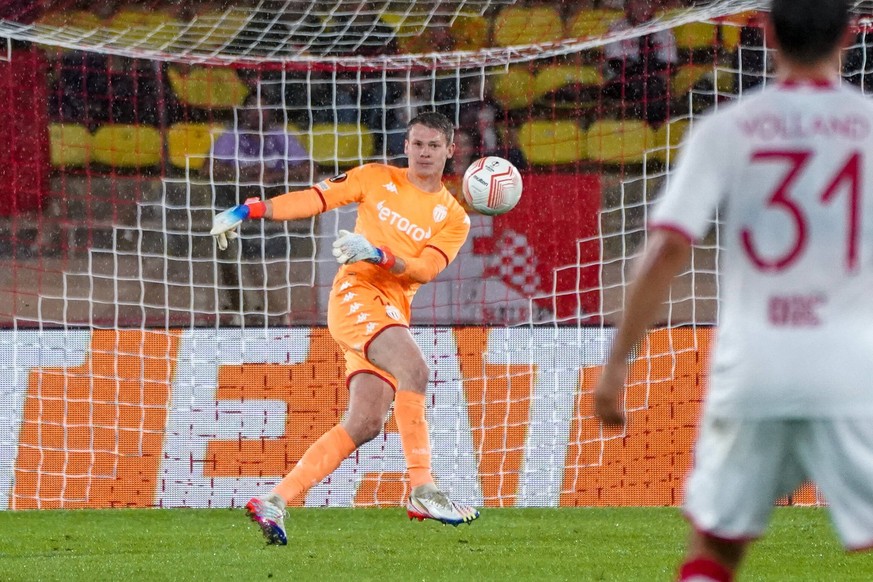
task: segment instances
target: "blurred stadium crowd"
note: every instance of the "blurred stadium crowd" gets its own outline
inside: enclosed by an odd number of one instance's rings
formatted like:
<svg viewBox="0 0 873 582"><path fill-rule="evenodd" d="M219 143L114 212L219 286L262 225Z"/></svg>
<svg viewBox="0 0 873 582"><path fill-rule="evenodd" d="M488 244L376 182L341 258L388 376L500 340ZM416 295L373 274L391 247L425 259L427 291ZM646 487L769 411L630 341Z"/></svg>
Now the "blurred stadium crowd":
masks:
<svg viewBox="0 0 873 582"><path fill-rule="evenodd" d="M656 133L666 122L688 112L690 91L703 89L694 106L704 108L721 95L729 95L761 81L765 64L762 35L753 14L744 14L728 23L692 24L559 57L512 66L506 73L487 75L484 88L479 76L456 73L389 75L376 71L225 67L146 60L92 52L47 49L48 110L55 166L138 167L187 168L201 164L216 130L234 123L235 115L251 93L261 93L261 104L284 109L281 117L289 131L308 134L303 138L315 161L331 167L344 158L393 159L402 154L404 123L419 110L436 106L468 130L477 154L501 152L515 161L553 167L608 162L613 152L599 153L588 145L616 130L614 120L640 121L621 130L640 139L639 147L628 146L620 162L638 163L640 152L666 139ZM595 37L661 18L683 8L676 2L651 3L647 0L567 2L552 0L492 6L482 17L461 17L443 26L429 25L417 35L399 35L384 2L360 2L365 11L341 13L325 23L303 9L294 22L284 22L271 12L239 24L224 44L244 49L268 42L312 55L376 58L384 54L463 51ZM219 15L223 26L229 26L229 2L139 2L105 0L98 3L61 3L47 7L35 22L86 28L135 26L174 30L197 18ZM714 63L736 72L714 76ZM269 8L269 1L252 4L263 12ZM135 143L134 156L124 144ZM682 134L674 126L672 141Z"/></svg>
<svg viewBox="0 0 873 582"><path fill-rule="evenodd" d="M405 122L421 110L435 108L458 121L460 150L447 181L454 185L470 160L493 153L539 171L612 171L647 164L668 165L689 123L687 114L704 110L716 100L728 100L762 82L769 66L757 12L747 12L714 22L693 22L665 28L656 24L686 10L694 3L665 0L532 0L492 4L482 16L464 16L415 24L409 6L431 4L403 2L405 14L393 11L395 1L341 2L342 10L324 12L324 3L311 1L203 2L192 0L126 0L21 2L10 0L0 5L0 17L37 26L120 32L119 37L137 46L191 36L178 50L220 51L241 57L232 67L193 59L140 59L101 52L35 45L18 47L35 53L39 74L26 82L45 83L45 118L55 190L64 190L65 205L78 191L70 176L171 176L203 179L214 142L222 132L238 128L247 108L270 109L271 130L287 132L310 156L309 172L286 174L283 186L305 183L366 161L401 162ZM459 68L392 71L371 66L387 55L483 50L598 38L614 32L621 40L485 71ZM863 32L844 60L846 78L868 89L871 79L862 48L869 33ZM320 66L320 59L349 58L350 68ZM653 34L619 36L629 28L644 28L652 21ZM266 55L258 62L244 59L249 54ZM294 55L307 56L294 67ZM100 189L88 186L90 197Z"/></svg>

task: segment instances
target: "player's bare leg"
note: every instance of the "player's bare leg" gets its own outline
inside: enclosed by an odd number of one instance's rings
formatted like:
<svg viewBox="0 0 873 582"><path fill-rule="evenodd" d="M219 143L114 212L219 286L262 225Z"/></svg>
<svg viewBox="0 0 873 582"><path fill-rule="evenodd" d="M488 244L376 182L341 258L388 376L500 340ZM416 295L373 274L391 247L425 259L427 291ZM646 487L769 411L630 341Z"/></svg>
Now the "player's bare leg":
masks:
<svg viewBox="0 0 873 582"><path fill-rule="evenodd" d="M680 569L678 580L683 581L714 582L730 582L738 568L745 552L747 542L719 539L694 530L689 539L687 555Z"/></svg>
<svg viewBox="0 0 873 582"><path fill-rule="evenodd" d="M358 447L376 438L382 431L389 411L394 398L394 390L388 382L372 373L365 373L354 374L349 383L350 398L347 412L341 424Z"/></svg>
<svg viewBox="0 0 873 582"><path fill-rule="evenodd" d="M430 440L425 412L425 397L430 371L419 348L407 328L398 326L385 329L370 343L367 353L370 362L387 371L396 378L398 385L395 399L394 412L401 438L412 490L407 505L407 514L412 519L433 519L445 524L457 525L471 522L480 516L475 508L453 502L435 486L431 470L431 455Z"/></svg>
<svg viewBox="0 0 873 582"><path fill-rule="evenodd" d="M299 497L334 471L351 452L380 434L394 396L392 387L382 379L369 374L361 374L353 378L350 387L349 406L344 421L323 435L309 448L295 467L268 495L253 498L245 505L249 517L258 524L268 543L283 545L288 544L284 523L286 504Z"/></svg>

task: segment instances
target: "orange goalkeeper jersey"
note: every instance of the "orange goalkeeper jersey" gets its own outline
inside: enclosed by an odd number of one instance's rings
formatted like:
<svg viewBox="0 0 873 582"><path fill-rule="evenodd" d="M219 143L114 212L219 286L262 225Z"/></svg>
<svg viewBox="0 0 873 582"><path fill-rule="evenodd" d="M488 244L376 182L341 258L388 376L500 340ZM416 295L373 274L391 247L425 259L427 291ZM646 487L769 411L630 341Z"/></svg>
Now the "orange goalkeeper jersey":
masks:
<svg viewBox="0 0 873 582"><path fill-rule="evenodd" d="M445 187L434 193L422 191L408 181L406 169L382 164L366 164L319 183L309 191L290 193L273 199L275 217L289 216L289 207L296 201L309 208L313 208L309 200L293 197L315 193L320 199L318 211L324 212L351 203L359 203L355 232L366 237L369 242L378 247L385 246L394 254L410 263L419 258L426 249L431 249L440 255L427 257L438 262L437 272L453 261L466 239L470 228L470 221L465 211ZM406 274L396 275L371 263L359 262L341 267L336 279L342 278L349 269L391 294L401 292L409 302L420 285Z"/></svg>

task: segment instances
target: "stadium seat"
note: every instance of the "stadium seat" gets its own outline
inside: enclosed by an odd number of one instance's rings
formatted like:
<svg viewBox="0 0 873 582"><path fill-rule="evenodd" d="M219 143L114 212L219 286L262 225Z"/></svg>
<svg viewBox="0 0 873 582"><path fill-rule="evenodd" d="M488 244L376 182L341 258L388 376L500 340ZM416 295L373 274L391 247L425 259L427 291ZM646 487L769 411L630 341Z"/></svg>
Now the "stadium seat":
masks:
<svg viewBox="0 0 873 582"><path fill-rule="evenodd" d="M721 38L723 48L729 51L734 51L739 47L742 27L753 24L760 16L757 11L747 11L736 14L721 19Z"/></svg>
<svg viewBox="0 0 873 582"><path fill-rule="evenodd" d="M725 49L732 52L738 49L742 30L741 26L728 23L724 23L720 25L720 31L722 46Z"/></svg>
<svg viewBox="0 0 873 582"><path fill-rule="evenodd" d="M536 166L547 166L573 164L586 158L586 143L584 130L575 122L566 120L533 120L522 125L518 131L518 143L529 164Z"/></svg>
<svg viewBox="0 0 873 582"><path fill-rule="evenodd" d="M226 109L241 106L250 91L233 69L227 68L197 66L192 68L186 77L175 67L169 67L168 76L172 90L181 102L192 106L213 109Z"/></svg>
<svg viewBox="0 0 873 582"><path fill-rule="evenodd" d="M312 127L310 132L299 136L303 144L308 150L313 160L320 165L327 166L349 167L370 161L373 157L375 144L373 134L366 128L353 124L316 123Z"/></svg>
<svg viewBox="0 0 873 582"><path fill-rule="evenodd" d="M500 11L494 20L492 36L494 45L501 47L526 45L559 41L563 36L563 24L557 10L549 6L518 7L510 6Z"/></svg>
<svg viewBox="0 0 873 582"><path fill-rule="evenodd" d="M212 148L213 139L217 138L221 131L220 127L212 124L190 123L176 123L170 127L167 133L167 146L169 162L175 167L184 169L189 168L193 170L200 169L204 164Z"/></svg>
<svg viewBox="0 0 873 582"><path fill-rule="evenodd" d="M492 95L504 109L510 110L526 108L531 105L534 99L535 83L535 78L526 65L509 69L505 74L494 76L491 81L492 85Z"/></svg>
<svg viewBox="0 0 873 582"><path fill-rule="evenodd" d="M75 167L87 165L90 161L92 148L92 135L84 125L68 123L53 123L49 125L50 149L50 159L53 167Z"/></svg>
<svg viewBox="0 0 873 582"><path fill-rule="evenodd" d="M715 69L713 65L701 65L684 65L678 68L673 77L671 90L674 97L680 98L693 89L702 87L702 84L707 84L709 90L716 90L722 93L732 93L735 85L735 75L729 71Z"/></svg>
<svg viewBox="0 0 873 582"><path fill-rule="evenodd" d="M116 41L123 45L158 49L163 48L179 38L183 30L183 24L169 13L136 7L128 7L120 10L113 15L106 26L107 31L111 34L118 35Z"/></svg>
<svg viewBox="0 0 873 582"><path fill-rule="evenodd" d="M569 20L565 29L565 38L586 38L602 36L608 32L611 25L625 16L623 10L593 9L582 9L573 17Z"/></svg>
<svg viewBox="0 0 873 582"><path fill-rule="evenodd" d="M587 134L587 143L588 159L607 165L641 164L647 161L646 152L656 144L654 132L644 121L636 120L600 120L593 123L589 128Z"/></svg>
<svg viewBox="0 0 873 582"><path fill-rule="evenodd" d="M133 168L153 166L161 162L163 144L160 132L156 128L142 125L108 124L98 128L93 137L93 161L118 168Z"/></svg>
<svg viewBox="0 0 873 582"><path fill-rule="evenodd" d="M690 119L686 118L679 118L663 124L656 130L654 135L656 150L652 152L651 156L665 164L669 162L671 164L675 163L678 154L679 148L690 126Z"/></svg>
<svg viewBox="0 0 873 582"><path fill-rule="evenodd" d="M450 28L450 34L454 42L454 50L477 50L486 47L488 43L489 22L484 17L478 16L462 16L455 19Z"/></svg>
<svg viewBox="0 0 873 582"><path fill-rule="evenodd" d="M400 36L419 35L428 29L427 13L407 12L392 12L388 11L379 15L379 20L393 29Z"/></svg>
<svg viewBox="0 0 873 582"><path fill-rule="evenodd" d="M391 28L394 32L398 48L401 53L420 53L435 50L429 46L431 29L427 25L427 15L414 12L389 12L379 14L379 21ZM336 27L342 30L346 25L339 22Z"/></svg>
<svg viewBox="0 0 873 582"><path fill-rule="evenodd" d="M55 10L44 15L35 23L42 25L56 27L69 27L88 31L99 30L104 24L100 18L95 13L85 10Z"/></svg>
<svg viewBox="0 0 873 582"><path fill-rule="evenodd" d="M84 10L55 10L45 14L37 20L34 24L57 28L67 27L81 31L98 31L104 26L104 22L97 15L90 11ZM68 48L58 46L53 48L46 54L51 55L53 51L60 55L73 50Z"/></svg>
<svg viewBox="0 0 873 582"><path fill-rule="evenodd" d="M551 65L544 68L537 73L534 82L534 96L536 101L548 95L555 95L558 106L561 101L565 101L567 105L575 107L588 105L598 100L603 82L602 72L599 68L591 66L561 65Z"/></svg>
<svg viewBox="0 0 873 582"><path fill-rule="evenodd" d="M718 26L712 23L702 22L691 22L677 26L673 30L677 49L680 51L696 52L701 51L711 51L717 46L718 34Z"/></svg>
<svg viewBox="0 0 873 582"><path fill-rule="evenodd" d="M185 24L184 41L185 45L195 47L200 52L207 52L218 51L239 34L246 26L248 22L248 11L231 7L225 10L200 10L190 22ZM207 2L206 6L213 5Z"/></svg>

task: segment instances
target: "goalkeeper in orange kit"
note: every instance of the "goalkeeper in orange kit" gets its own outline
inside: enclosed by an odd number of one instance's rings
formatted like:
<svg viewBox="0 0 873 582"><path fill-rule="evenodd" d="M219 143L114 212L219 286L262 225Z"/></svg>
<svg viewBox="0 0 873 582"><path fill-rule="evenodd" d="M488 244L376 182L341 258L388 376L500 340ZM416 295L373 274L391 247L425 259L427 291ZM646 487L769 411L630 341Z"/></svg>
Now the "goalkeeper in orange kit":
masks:
<svg viewBox="0 0 873 582"><path fill-rule="evenodd" d="M479 516L477 509L453 502L435 486L431 470L431 448L425 412L425 396L430 372L422 352L409 331L412 298L419 286L433 280L455 257L468 236L470 219L442 183L443 170L454 150L452 122L439 113L427 111L408 123L404 151L408 158L408 169L379 164L363 165L302 191L290 192L266 201L250 200L214 216L212 232L222 250L244 219L294 220L309 217L351 203L359 203L354 233L340 231L332 252L341 265L333 283L328 306L328 329L345 353L349 404L344 420L319 438L306 452L291 472L266 495L252 498L246 506L249 516L258 523L269 543L287 544L284 521L286 503L300 496L333 472L351 453L380 434L392 402L412 489L407 505L409 518L430 519L453 525L470 522Z"/></svg>

